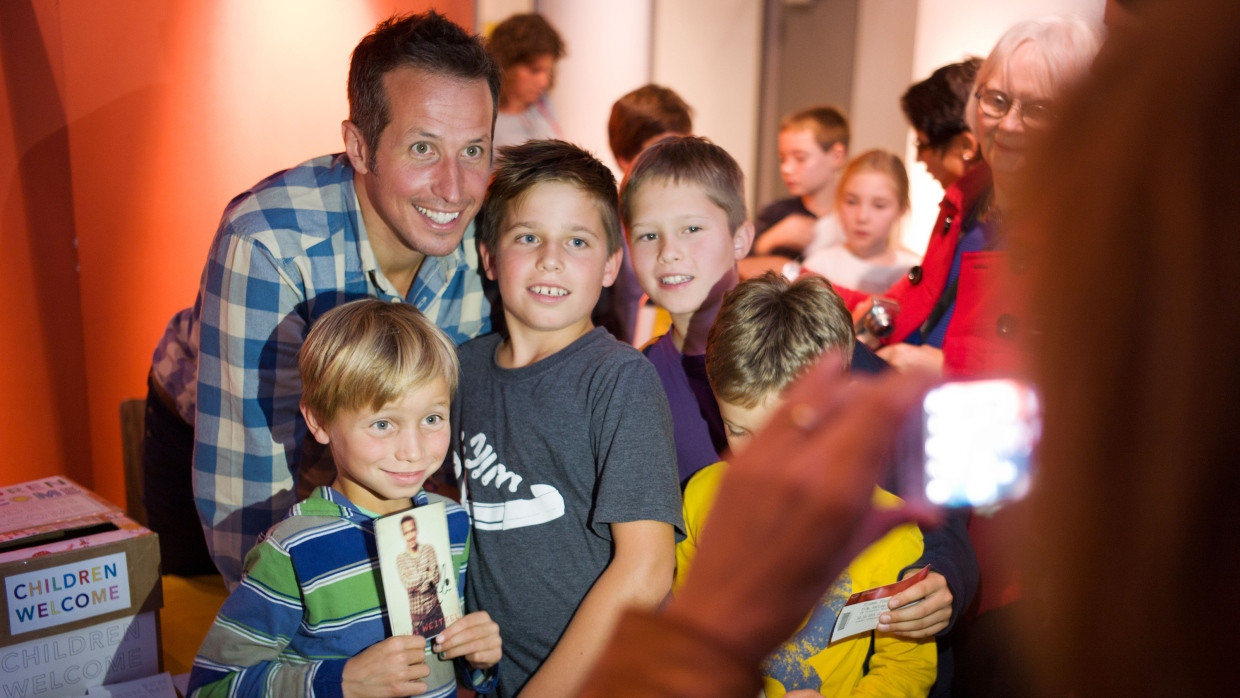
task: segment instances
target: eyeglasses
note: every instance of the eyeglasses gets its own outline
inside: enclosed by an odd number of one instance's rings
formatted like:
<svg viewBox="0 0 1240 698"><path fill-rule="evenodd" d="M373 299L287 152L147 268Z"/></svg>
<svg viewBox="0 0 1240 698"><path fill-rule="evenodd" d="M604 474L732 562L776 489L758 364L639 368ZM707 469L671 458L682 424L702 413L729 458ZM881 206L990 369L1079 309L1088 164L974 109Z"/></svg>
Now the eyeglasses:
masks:
<svg viewBox="0 0 1240 698"><path fill-rule="evenodd" d="M981 89L976 94L981 111L985 116L996 119L1001 119L1015 106L1019 113L1023 124L1031 128L1044 128L1052 125L1057 121L1058 115L1051 101L1035 101L1023 102L1019 100L1014 100L1006 93L998 90L988 89Z"/></svg>

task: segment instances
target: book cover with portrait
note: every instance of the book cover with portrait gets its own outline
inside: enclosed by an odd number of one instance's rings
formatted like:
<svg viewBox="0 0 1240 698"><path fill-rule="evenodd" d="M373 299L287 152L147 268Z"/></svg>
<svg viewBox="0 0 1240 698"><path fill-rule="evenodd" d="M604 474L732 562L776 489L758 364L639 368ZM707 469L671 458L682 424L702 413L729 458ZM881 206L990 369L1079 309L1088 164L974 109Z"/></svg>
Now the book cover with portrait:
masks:
<svg viewBox="0 0 1240 698"><path fill-rule="evenodd" d="M452 560L444 503L432 503L376 519L375 528L385 600L393 635L419 635L427 639L426 661L432 672L425 681L432 688L456 681L452 660L442 661L431 651L432 639L449 625L462 617L455 571Z"/></svg>

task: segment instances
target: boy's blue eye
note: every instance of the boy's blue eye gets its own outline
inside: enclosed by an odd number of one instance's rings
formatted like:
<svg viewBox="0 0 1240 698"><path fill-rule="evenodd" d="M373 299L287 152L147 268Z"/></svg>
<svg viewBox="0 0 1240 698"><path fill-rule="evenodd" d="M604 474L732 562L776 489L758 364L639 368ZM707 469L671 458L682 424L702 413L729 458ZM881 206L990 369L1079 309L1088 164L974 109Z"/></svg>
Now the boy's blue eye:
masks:
<svg viewBox="0 0 1240 698"><path fill-rule="evenodd" d="M581 238L571 238L570 243L573 247L582 248L588 245L587 241Z"/></svg>
<svg viewBox="0 0 1240 698"><path fill-rule="evenodd" d="M372 424L376 429L383 430L390 428L391 424L388 420L378 420Z"/></svg>
<svg viewBox="0 0 1240 698"><path fill-rule="evenodd" d="M691 225L687 227L687 232L693 233L702 231L701 226Z"/></svg>
<svg viewBox="0 0 1240 698"><path fill-rule="evenodd" d="M537 237L533 234L526 233L528 234L523 234L518 237L518 241L524 243L533 243L537 241Z"/></svg>
<svg viewBox="0 0 1240 698"><path fill-rule="evenodd" d="M657 233L652 232L648 232L637 235L636 240L641 241L651 241L657 239Z"/></svg>
<svg viewBox="0 0 1240 698"><path fill-rule="evenodd" d="M443 421L443 416L435 414L433 415L428 415L425 419L426 424L431 426L439 424Z"/></svg>

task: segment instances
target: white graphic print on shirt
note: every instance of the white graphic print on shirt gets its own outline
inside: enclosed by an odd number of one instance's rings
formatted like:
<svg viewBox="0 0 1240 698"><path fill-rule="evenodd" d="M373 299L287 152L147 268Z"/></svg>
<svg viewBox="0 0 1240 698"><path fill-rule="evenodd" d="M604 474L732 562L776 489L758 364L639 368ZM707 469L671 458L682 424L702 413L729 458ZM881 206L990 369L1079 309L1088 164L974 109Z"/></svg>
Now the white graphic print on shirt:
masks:
<svg viewBox="0 0 1240 698"><path fill-rule="evenodd" d="M481 502L470 500L474 526L480 530L506 530L542 524L562 517L565 512L564 498L552 485L533 484L528 487L533 498L523 499L514 499L502 502ZM464 471L468 471L470 479L485 487L494 485L502 495L506 487L508 493L516 493L523 480L522 476L508 469L506 465L498 462L498 455L494 448L488 443L484 434L479 433L468 439L470 453L466 457L463 470L459 461L455 463L458 477L462 484L468 484L462 476ZM462 432L461 441L467 440ZM465 488L466 498L469 491Z"/></svg>

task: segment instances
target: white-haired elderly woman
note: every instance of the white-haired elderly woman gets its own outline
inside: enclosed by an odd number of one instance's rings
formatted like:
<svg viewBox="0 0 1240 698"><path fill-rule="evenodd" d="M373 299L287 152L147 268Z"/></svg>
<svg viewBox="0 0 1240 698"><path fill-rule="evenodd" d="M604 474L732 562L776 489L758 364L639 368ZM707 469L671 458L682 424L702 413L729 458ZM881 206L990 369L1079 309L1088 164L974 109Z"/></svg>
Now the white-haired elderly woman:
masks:
<svg viewBox="0 0 1240 698"><path fill-rule="evenodd" d="M952 376L979 375L1018 369L1023 362L1022 348L1028 330L1013 302L1018 295L996 281L1022 266L1021 254L1005 255L1004 223L1020 213L1011 209L1029 151L1040 133L1056 121L1056 98L1085 74L1100 44L1095 28L1078 16L1053 16L1018 23L1007 31L980 67L964 116L979 143L983 162L947 189L922 263L883 295L899 304L890 334L880 340L879 354L897 368L930 367ZM870 309L870 302L860 304L854 313L859 319Z"/></svg>

